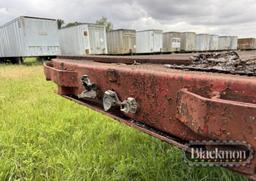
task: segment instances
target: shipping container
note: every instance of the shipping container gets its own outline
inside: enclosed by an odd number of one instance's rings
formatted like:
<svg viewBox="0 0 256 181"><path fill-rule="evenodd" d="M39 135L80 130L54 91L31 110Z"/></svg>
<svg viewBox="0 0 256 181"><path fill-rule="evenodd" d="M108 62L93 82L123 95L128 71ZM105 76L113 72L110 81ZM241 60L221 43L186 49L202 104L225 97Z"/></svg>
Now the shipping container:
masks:
<svg viewBox="0 0 256 181"><path fill-rule="evenodd" d="M219 36L219 45L218 50L230 50L231 46L231 37L229 36Z"/></svg>
<svg viewBox="0 0 256 181"><path fill-rule="evenodd" d="M197 34L196 37L196 51L209 51L210 47L209 49L210 43L210 35L208 34Z"/></svg>
<svg viewBox="0 0 256 181"><path fill-rule="evenodd" d="M237 50L238 46L238 37L236 36L230 36L231 41L230 39L231 43L230 41L230 49L233 50Z"/></svg>
<svg viewBox="0 0 256 181"><path fill-rule="evenodd" d="M160 52L162 51L163 41L163 35L162 30L146 30L142 31L137 31L136 34L136 53L155 53Z"/></svg>
<svg viewBox="0 0 256 181"><path fill-rule="evenodd" d="M114 30L107 32L107 39L108 53L111 54L128 54L135 53L136 51L136 32L135 30L125 29L116 29L118 30Z"/></svg>
<svg viewBox="0 0 256 181"><path fill-rule="evenodd" d="M192 52L190 51L195 51L196 49L196 33L192 32L183 32L181 35L181 51Z"/></svg>
<svg viewBox="0 0 256 181"><path fill-rule="evenodd" d="M217 35L210 35L210 40L209 49L210 51L214 51L218 50L219 38L219 36Z"/></svg>
<svg viewBox="0 0 256 181"><path fill-rule="evenodd" d="M241 50L252 50L256 49L256 39L254 38L240 38L242 39L238 39L238 48Z"/></svg>
<svg viewBox="0 0 256 181"><path fill-rule="evenodd" d="M21 16L11 21L0 27L0 57L18 57L41 56L55 56L60 54L60 50L59 46L57 28L57 21L54 19L39 18L35 17Z"/></svg>
<svg viewBox="0 0 256 181"><path fill-rule="evenodd" d="M87 23L83 23L75 26L64 28L62 28L59 32L59 38L61 53L62 55L77 56L82 56L90 54L107 54L106 30L105 26L101 25L91 24Z"/></svg>
<svg viewBox="0 0 256 181"><path fill-rule="evenodd" d="M163 34L163 52L179 52L181 47L181 33L179 32L166 32L164 33Z"/></svg>

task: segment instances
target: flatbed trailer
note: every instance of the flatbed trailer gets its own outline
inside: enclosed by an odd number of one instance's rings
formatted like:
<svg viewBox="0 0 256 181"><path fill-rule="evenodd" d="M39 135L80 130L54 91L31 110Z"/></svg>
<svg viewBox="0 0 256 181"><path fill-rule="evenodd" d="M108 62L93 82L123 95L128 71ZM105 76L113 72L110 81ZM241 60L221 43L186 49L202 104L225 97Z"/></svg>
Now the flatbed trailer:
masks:
<svg viewBox="0 0 256 181"><path fill-rule="evenodd" d="M44 72L47 80L50 80L56 83L58 87L58 94L66 98L105 114L117 120L166 142L175 145L179 148L185 150L187 149L187 143L192 140L231 140L245 142L251 145L254 154L256 150L256 80L255 76L237 75L226 73L196 71L171 69L165 66L166 64L171 65L191 65L191 54L179 54L181 55L137 56L126 57L116 56L98 56L76 57L59 57L51 61L44 64ZM231 167L226 167L255 180L256 156L245 166ZM242 59L252 59L256 58L255 52L251 52L250 55L244 52L238 53Z"/></svg>

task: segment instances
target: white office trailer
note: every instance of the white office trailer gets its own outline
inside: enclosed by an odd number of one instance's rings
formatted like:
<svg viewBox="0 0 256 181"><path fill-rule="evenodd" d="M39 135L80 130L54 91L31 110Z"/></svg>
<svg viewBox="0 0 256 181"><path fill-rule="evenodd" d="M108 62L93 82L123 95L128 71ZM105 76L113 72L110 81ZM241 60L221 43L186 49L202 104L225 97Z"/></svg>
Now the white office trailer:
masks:
<svg viewBox="0 0 256 181"><path fill-rule="evenodd" d="M219 44L218 46L219 42L219 36L217 35L208 35L210 36L210 40L209 49L210 51L214 51L218 50Z"/></svg>
<svg viewBox="0 0 256 181"><path fill-rule="evenodd" d="M163 43L163 35L162 30L146 30L142 31L137 31L136 34L136 53L155 53L160 52L162 51Z"/></svg>
<svg viewBox="0 0 256 181"><path fill-rule="evenodd" d="M107 32L107 36L108 52L110 54L129 54L136 53L136 30L126 29L119 29L115 30L112 30Z"/></svg>
<svg viewBox="0 0 256 181"><path fill-rule="evenodd" d="M181 33L179 32L166 32L164 33L163 34L163 52L179 52L181 47Z"/></svg>
<svg viewBox="0 0 256 181"><path fill-rule="evenodd" d="M60 42L61 55L68 56L83 56L91 54L107 54L107 45L106 34L106 30L105 26L101 25L92 24L86 23L82 24L81 24L74 26L63 28L59 30L59 44Z"/></svg>
<svg viewBox="0 0 256 181"><path fill-rule="evenodd" d="M231 44L231 37L229 36L219 36L219 48L217 49L222 50L230 50Z"/></svg>
<svg viewBox="0 0 256 181"><path fill-rule="evenodd" d="M238 41L238 48L241 50L255 50L256 48L256 38L239 38Z"/></svg>
<svg viewBox="0 0 256 181"><path fill-rule="evenodd" d="M230 39L231 37L230 48L232 50L237 50L238 48L238 37L236 36L231 36Z"/></svg>
<svg viewBox="0 0 256 181"><path fill-rule="evenodd" d="M19 59L22 57L47 57L59 55L60 51L58 39L58 34L57 21L54 19L41 18L35 17L21 16L7 23L0 27L0 58L5 59L3 58L14 59Z"/></svg>
<svg viewBox="0 0 256 181"><path fill-rule="evenodd" d="M181 51L188 52L195 51L196 49L196 33L192 32L183 32L181 35Z"/></svg>
<svg viewBox="0 0 256 181"><path fill-rule="evenodd" d="M209 48L210 44L210 38L209 34L197 34L196 37L196 51L209 51L210 47Z"/></svg>

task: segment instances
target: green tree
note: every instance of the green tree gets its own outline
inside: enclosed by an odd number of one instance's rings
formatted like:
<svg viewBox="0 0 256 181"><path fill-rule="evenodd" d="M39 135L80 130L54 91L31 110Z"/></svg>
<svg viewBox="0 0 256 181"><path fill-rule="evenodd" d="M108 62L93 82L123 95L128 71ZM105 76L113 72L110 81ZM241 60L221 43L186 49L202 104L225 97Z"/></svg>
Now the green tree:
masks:
<svg viewBox="0 0 256 181"><path fill-rule="evenodd" d="M57 23L58 29L62 29L61 28L64 23L64 20L60 19L57 19Z"/></svg>
<svg viewBox="0 0 256 181"><path fill-rule="evenodd" d="M100 19L96 21L96 24L100 25L104 25L105 26L107 31L109 31L113 29L113 24L109 21L108 20L106 17L101 17Z"/></svg>
<svg viewBox="0 0 256 181"><path fill-rule="evenodd" d="M75 26L83 24L79 22L71 22L73 23L69 23L64 27L70 27Z"/></svg>

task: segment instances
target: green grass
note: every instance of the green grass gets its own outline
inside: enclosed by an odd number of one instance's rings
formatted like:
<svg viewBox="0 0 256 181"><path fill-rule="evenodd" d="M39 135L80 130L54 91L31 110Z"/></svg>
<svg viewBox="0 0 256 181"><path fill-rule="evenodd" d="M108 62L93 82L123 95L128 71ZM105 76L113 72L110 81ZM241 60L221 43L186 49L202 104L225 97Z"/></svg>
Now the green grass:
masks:
<svg viewBox="0 0 256 181"><path fill-rule="evenodd" d="M174 147L133 129L114 121L109 118L63 98L55 94L56 86L51 82L44 81L43 69L41 65L28 64L32 66L18 65L0 65L0 179L3 180L159 180L242 180L246 179L223 168L202 168L190 167L184 163L182 155L183 153Z"/></svg>

